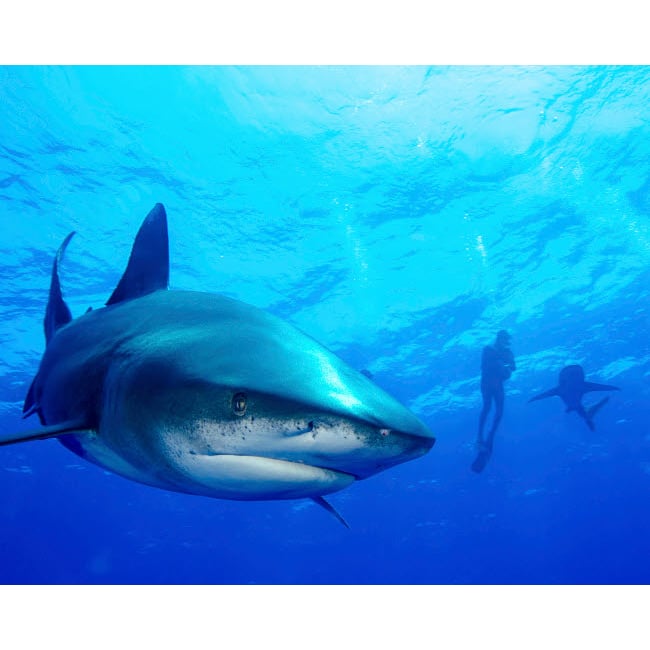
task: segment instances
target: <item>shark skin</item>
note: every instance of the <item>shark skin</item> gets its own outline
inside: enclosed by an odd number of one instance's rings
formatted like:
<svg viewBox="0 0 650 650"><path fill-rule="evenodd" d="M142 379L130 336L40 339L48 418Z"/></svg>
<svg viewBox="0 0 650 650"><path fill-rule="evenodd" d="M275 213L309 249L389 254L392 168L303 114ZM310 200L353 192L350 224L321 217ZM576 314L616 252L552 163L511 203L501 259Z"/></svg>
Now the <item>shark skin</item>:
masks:
<svg viewBox="0 0 650 650"><path fill-rule="evenodd" d="M47 346L23 409L25 417L37 413L44 428L16 434L1 444L54 437L76 454L126 478L163 489L217 498L247 500L312 498L346 524L322 496L427 453L436 440L431 432L418 418L369 379L307 335L285 321L251 305L216 294L167 289L169 270L166 212L158 203L145 219L136 238L125 273L106 306L73 319L61 295L58 271L70 234L55 257L44 326Z"/></svg>
<svg viewBox="0 0 650 650"><path fill-rule="evenodd" d="M583 397L587 392L606 391L616 391L621 389L615 386L585 381L585 374L583 368L579 365L575 364L566 366L560 371L557 386L528 399L532 402L554 396L560 397L565 404L567 413L575 411L583 418L591 430L595 430L595 425L592 418L598 410L608 401L609 397L604 398L586 410L582 403Z"/></svg>

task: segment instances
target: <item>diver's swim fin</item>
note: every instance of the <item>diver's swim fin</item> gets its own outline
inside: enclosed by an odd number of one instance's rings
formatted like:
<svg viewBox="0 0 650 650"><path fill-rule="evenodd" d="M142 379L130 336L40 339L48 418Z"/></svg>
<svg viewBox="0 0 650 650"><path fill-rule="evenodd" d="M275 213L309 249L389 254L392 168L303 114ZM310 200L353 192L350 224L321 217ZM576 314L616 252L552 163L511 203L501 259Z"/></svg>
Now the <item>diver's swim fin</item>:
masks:
<svg viewBox="0 0 650 650"><path fill-rule="evenodd" d="M487 464L491 456L492 450L486 445L482 445L476 458L471 466L472 471L479 473L483 471Z"/></svg>
<svg viewBox="0 0 650 650"><path fill-rule="evenodd" d="M43 427L39 429L19 432L8 438L0 439L0 446L4 446L17 443L51 438L74 432L84 431L90 428L87 424L79 420L71 420Z"/></svg>
<svg viewBox="0 0 650 650"><path fill-rule="evenodd" d="M338 521L344 525L345 527L350 528L349 524L345 520L336 510L332 505L321 496L313 497L312 498L313 501L322 507L335 517Z"/></svg>

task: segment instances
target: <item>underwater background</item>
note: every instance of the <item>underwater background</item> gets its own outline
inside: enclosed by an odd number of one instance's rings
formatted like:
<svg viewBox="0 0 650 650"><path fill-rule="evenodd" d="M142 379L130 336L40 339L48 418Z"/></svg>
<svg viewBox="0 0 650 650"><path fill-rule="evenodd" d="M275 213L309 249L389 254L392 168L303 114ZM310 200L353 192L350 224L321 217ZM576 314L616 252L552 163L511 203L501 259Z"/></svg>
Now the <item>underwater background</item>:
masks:
<svg viewBox="0 0 650 650"><path fill-rule="evenodd" d="M171 288L218 292L269 310L320 341L415 412L436 433L437 443L426 456L360 482L328 498L351 525L349 531L311 501L233 502L166 492L128 481L82 460L51 439L0 448L0 583L421 584L650 583L650 442L648 308L650 272L650 68L605 66L436 66L58 67L4 66L0 70L0 437L38 426L37 419L21 420L22 404L44 349L43 319L54 252L69 231L77 231L61 267L62 291L75 316L104 304L120 278L140 222L157 201L166 205L170 230ZM482 474L472 473L480 401L480 353L500 329L509 330L518 368L506 385L505 411L490 462ZM555 385L561 367L581 363L589 380L620 387L597 415L593 432L556 397L530 404L528 398Z"/></svg>

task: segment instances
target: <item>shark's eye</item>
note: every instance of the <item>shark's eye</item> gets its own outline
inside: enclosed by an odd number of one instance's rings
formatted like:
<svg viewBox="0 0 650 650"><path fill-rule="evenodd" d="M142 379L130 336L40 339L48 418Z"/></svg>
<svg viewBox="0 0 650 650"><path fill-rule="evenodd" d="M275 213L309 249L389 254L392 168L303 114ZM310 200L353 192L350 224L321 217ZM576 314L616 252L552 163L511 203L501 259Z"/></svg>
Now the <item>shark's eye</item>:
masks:
<svg viewBox="0 0 650 650"><path fill-rule="evenodd" d="M245 415L247 406L247 397L245 393L241 392L235 394L232 399L232 403L231 404L233 413L238 416L242 417L241 416Z"/></svg>

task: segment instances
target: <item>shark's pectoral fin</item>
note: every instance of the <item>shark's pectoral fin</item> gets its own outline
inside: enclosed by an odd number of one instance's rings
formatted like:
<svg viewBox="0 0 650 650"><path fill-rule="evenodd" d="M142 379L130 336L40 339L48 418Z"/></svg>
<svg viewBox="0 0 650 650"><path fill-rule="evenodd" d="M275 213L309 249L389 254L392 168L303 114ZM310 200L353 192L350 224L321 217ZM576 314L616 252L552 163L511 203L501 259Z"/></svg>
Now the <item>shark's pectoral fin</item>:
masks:
<svg viewBox="0 0 650 650"><path fill-rule="evenodd" d="M332 505L321 496L313 497L312 498L313 501L322 507L335 517L339 522L349 529L350 527L348 523Z"/></svg>
<svg viewBox="0 0 650 650"><path fill-rule="evenodd" d="M169 251L167 221L165 210L162 204L157 203L144 220L136 236L131 252L127 267L120 281L106 304L110 305L141 297L162 289L167 289L169 280Z"/></svg>
<svg viewBox="0 0 650 650"><path fill-rule="evenodd" d="M599 391L611 391L620 390L618 387L611 385L600 384L592 382L584 382L584 392Z"/></svg>
<svg viewBox="0 0 650 650"><path fill-rule="evenodd" d="M530 402L539 400L553 396L559 396L558 387L548 390L533 397L527 401Z"/></svg>
<svg viewBox="0 0 650 650"><path fill-rule="evenodd" d="M71 420L47 426L34 430L19 432L7 438L0 439L0 446L23 442L52 438L73 432L77 433L89 430L88 424L80 420Z"/></svg>

